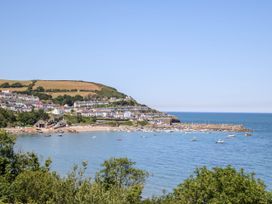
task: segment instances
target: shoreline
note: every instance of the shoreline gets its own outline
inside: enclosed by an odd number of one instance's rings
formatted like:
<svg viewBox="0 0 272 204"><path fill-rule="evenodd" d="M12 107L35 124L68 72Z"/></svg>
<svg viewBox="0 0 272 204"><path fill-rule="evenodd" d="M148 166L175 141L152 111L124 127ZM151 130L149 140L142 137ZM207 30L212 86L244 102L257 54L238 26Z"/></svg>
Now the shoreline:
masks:
<svg viewBox="0 0 272 204"><path fill-rule="evenodd" d="M57 133L70 133L93 132L104 132L102 131L109 132L109 131L116 132L133 132L137 131L146 132L244 132L244 133L248 132L252 132L252 130L246 128L242 125L220 124L196 124L190 123L186 124L181 122L180 124L176 124L169 126L158 125L154 126L150 125L144 126L122 126L114 127L110 126L94 125L80 125L68 126L55 129L53 128L46 128L26 127L22 127L2 128L6 131L10 133L15 135L32 134L37 134L42 133L46 134Z"/></svg>

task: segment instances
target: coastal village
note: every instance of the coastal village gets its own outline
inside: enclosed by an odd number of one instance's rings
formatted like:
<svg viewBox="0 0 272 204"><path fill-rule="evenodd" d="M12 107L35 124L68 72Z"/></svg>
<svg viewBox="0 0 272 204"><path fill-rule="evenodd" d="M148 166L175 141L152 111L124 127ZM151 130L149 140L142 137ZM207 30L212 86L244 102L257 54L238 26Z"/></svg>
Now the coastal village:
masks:
<svg viewBox="0 0 272 204"><path fill-rule="evenodd" d="M37 97L30 95L14 93L9 91L2 91L0 94L0 108L6 109L17 112L29 112L33 110L43 110L47 113L53 116L57 117L61 117L65 115L70 115L88 117L99 119L100 123L102 121L118 120L116 121L130 121L134 122L141 121L141 122L145 121L150 124L158 124L170 125L174 122L179 122L176 118L165 113L154 110L146 106L135 103L135 105L112 105L118 102L126 102L123 104L129 104L130 101L135 101L134 99L128 96L124 98L118 98L112 97L108 99L104 98L100 100L96 99L93 100L75 101L72 107L66 104L62 106L51 102L43 102Z"/></svg>
<svg viewBox="0 0 272 204"><path fill-rule="evenodd" d="M66 104L62 105L54 103L51 100L43 101L39 97L27 94L22 94L3 89L0 93L0 108L20 113L21 112L30 112L34 110L42 110L50 115L50 119L46 121L41 120L36 123L33 128L28 128L32 133L34 129L37 133L48 132L71 132L84 131L101 130L124 131L148 131L146 132L163 131L169 132L178 131L200 131L204 132L215 131L242 132L246 132L250 131L241 125L221 124L188 124L182 123L174 116L149 108L148 106L137 103L132 97L126 96L122 98L114 97L96 97L92 99L76 101L71 105ZM78 116L92 119L92 124L70 124L64 119L68 117L78 117ZM20 128L19 129L10 128L10 132L17 134L25 131L26 127L25 129Z"/></svg>

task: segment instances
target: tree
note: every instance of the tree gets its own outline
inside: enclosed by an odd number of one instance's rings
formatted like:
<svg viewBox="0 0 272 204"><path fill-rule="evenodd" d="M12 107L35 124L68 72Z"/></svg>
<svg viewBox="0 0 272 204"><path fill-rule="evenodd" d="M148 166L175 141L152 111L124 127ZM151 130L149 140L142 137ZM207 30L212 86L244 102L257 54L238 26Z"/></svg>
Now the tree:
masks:
<svg viewBox="0 0 272 204"><path fill-rule="evenodd" d="M10 86L11 85L7 82L6 82L2 84L1 83L0 88L9 88Z"/></svg>
<svg viewBox="0 0 272 204"><path fill-rule="evenodd" d="M103 183L106 187L107 188L113 187L124 188L130 187L136 185L143 185L145 181L145 178L149 175L145 171L138 169L134 167L135 163L130 160L126 158L111 158L103 163L102 165L104 168L96 174L96 181L100 183Z"/></svg>
<svg viewBox="0 0 272 204"><path fill-rule="evenodd" d="M141 199L141 195L145 180L148 175L148 173L142 170L138 169L134 167L135 163L130 160L126 158L112 158L102 163L103 169L97 173L96 178L96 184L102 187L106 192L114 195L113 198L120 197L119 203L139 203Z"/></svg>
<svg viewBox="0 0 272 204"><path fill-rule="evenodd" d="M62 105L68 104L67 105L71 106L73 105L75 101L81 101L85 99L81 96L79 95L73 96L75 97L68 95L64 94L66 95L61 95L53 99L54 103L56 103Z"/></svg>
<svg viewBox="0 0 272 204"><path fill-rule="evenodd" d="M43 111L45 110L40 110L36 111L32 110L31 112L24 112L18 113L17 118L18 123L20 123L20 125L25 126L30 125L34 125L35 123L41 119L43 120L47 120L49 119L49 115L45 112Z"/></svg>
<svg viewBox="0 0 272 204"><path fill-rule="evenodd" d="M32 202L37 203L47 203L47 202L52 200L52 197L56 194L55 189L58 184L58 178L53 174L49 172L45 171L25 171L18 175L13 183L12 182L11 188L13 192L13 199L14 201L18 201L24 203L28 203Z"/></svg>
<svg viewBox="0 0 272 204"><path fill-rule="evenodd" d="M77 96L74 96L74 100L73 98L74 102L77 101L83 101L85 99L81 96L79 95L75 95Z"/></svg>
<svg viewBox="0 0 272 204"><path fill-rule="evenodd" d="M41 100L51 100L52 98L52 96L45 93L40 92L30 91L28 94L35 96L36 96Z"/></svg>
<svg viewBox="0 0 272 204"><path fill-rule="evenodd" d="M41 166L39 161L37 155L33 153L17 153L14 151L15 137L4 131L0 129L0 201L7 201L7 203L14 203L14 192L18 191L14 190L12 184L19 174L20 175L27 171L37 171L48 172L50 167L51 161L46 159L44 166Z"/></svg>
<svg viewBox="0 0 272 204"><path fill-rule="evenodd" d="M15 143L15 137L12 136L7 133L6 131L0 130L0 158L6 158L10 159L14 156L13 147Z"/></svg>
<svg viewBox="0 0 272 204"><path fill-rule="evenodd" d="M0 128L6 127L10 124L14 123L16 120L16 118L14 112L10 111L11 110L6 110L2 108L0 108Z"/></svg>
<svg viewBox="0 0 272 204"><path fill-rule="evenodd" d="M24 87L21 83L17 82L16 82L12 84L11 83L10 87L15 88L19 88Z"/></svg>
<svg viewBox="0 0 272 204"><path fill-rule="evenodd" d="M175 189L173 195L172 200L182 203L192 203L196 204L209 203L223 203L242 204L246 204L267 203L268 199L267 197L268 195L265 189L265 185L259 180L254 178L254 174L248 174L243 171L243 169L236 171L233 167L229 166L225 168L214 168L211 170L209 170L205 167L196 170L194 175L187 179Z"/></svg>
<svg viewBox="0 0 272 204"><path fill-rule="evenodd" d="M45 90L42 86L38 86L35 90L35 91L40 92L44 92Z"/></svg>

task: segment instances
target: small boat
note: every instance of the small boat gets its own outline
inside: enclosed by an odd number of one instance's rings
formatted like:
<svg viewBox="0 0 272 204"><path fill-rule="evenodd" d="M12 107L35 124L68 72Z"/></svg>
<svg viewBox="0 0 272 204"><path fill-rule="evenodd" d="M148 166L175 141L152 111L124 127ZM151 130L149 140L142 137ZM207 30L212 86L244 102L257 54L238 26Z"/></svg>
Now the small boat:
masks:
<svg viewBox="0 0 272 204"><path fill-rule="evenodd" d="M252 136L252 134L250 133L245 133L245 136Z"/></svg>
<svg viewBox="0 0 272 204"><path fill-rule="evenodd" d="M51 137L51 134L47 135L44 136L46 137Z"/></svg>
<svg viewBox="0 0 272 204"><path fill-rule="evenodd" d="M64 136L60 133L60 134L57 135L60 137Z"/></svg>
<svg viewBox="0 0 272 204"><path fill-rule="evenodd" d="M195 137L193 137L191 141L193 142L197 141L197 138Z"/></svg>
<svg viewBox="0 0 272 204"><path fill-rule="evenodd" d="M218 144L223 144L224 142L224 140L220 139L215 142Z"/></svg>
<svg viewBox="0 0 272 204"><path fill-rule="evenodd" d="M229 135L226 137L231 138L235 137L236 136L232 134L233 135Z"/></svg>

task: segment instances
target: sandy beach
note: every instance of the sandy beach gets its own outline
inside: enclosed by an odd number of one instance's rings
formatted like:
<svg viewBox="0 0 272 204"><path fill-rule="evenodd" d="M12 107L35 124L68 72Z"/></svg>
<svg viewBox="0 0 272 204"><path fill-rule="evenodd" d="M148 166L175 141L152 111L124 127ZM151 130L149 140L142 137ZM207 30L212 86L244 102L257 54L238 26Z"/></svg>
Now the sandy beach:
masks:
<svg viewBox="0 0 272 204"><path fill-rule="evenodd" d="M47 128L25 127L20 127L4 128L6 131L16 135L25 134L32 134L43 133L47 134L52 133L76 133L85 132L108 131L124 131L128 132L132 131L155 132L161 131L170 132L174 131L179 132L177 131L184 132L193 131L202 132L222 131L233 132L251 132L252 130L247 129L242 125L220 124L177 124L179 125L167 126L146 126L142 127L134 126L119 126L119 127L91 125L80 125L70 126L54 129L56 128Z"/></svg>
<svg viewBox="0 0 272 204"><path fill-rule="evenodd" d="M47 133L69 132L73 133L86 132L105 131L116 131L121 128L119 128L106 126L93 126L88 125L84 126L72 126L64 127L56 129L52 128L45 128L27 127L20 127L4 128L6 131L16 135L25 134Z"/></svg>

